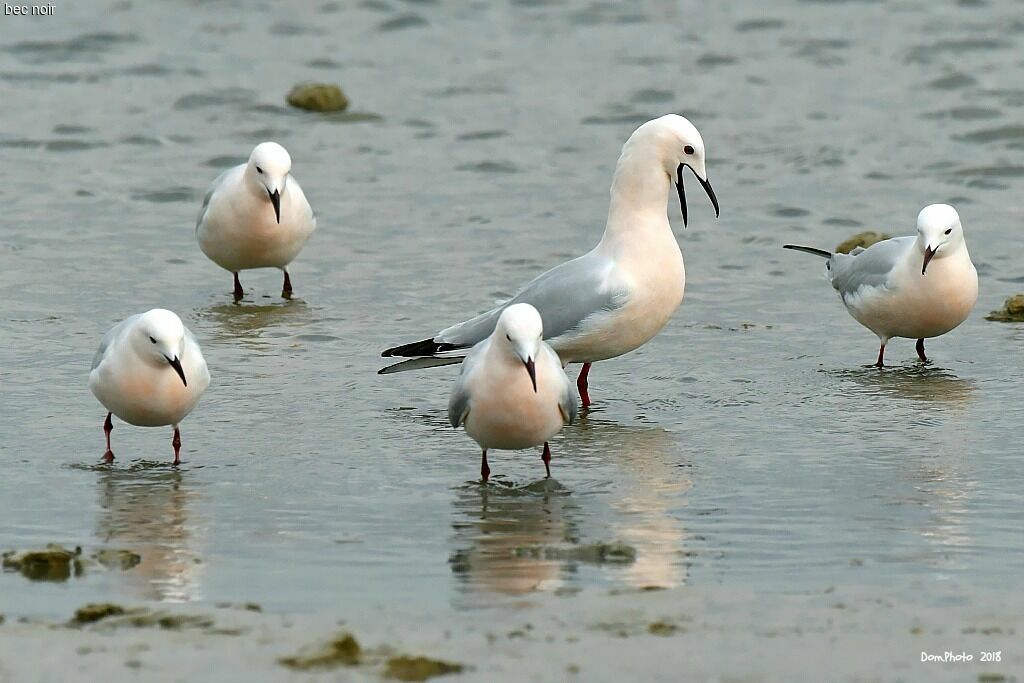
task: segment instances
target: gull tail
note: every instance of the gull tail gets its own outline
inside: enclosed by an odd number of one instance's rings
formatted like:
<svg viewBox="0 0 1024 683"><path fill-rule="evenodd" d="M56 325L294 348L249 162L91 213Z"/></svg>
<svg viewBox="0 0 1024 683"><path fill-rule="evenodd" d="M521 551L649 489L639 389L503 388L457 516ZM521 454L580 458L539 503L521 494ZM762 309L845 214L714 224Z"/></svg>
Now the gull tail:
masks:
<svg viewBox="0 0 1024 683"><path fill-rule="evenodd" d="M827 259L831 259L833 255L831 252L811 247L789 244L785 244L783 248L802 252L822 257Z"/></svg>
<svg viewBox="0 0 1024 683"><path fill-rule="evenodd" d="M424 357L408 359L380 369L377 374L392 374L402 372L443 366L461 363L465 357L460 356L458 357Z"/></svg>

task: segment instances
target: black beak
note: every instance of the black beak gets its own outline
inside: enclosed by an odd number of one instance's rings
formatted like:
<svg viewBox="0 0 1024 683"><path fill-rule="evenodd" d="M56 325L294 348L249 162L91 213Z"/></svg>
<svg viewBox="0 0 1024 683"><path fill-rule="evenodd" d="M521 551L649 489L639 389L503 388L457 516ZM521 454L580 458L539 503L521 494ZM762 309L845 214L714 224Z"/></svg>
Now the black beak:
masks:
<svg viewBox="0 0 1024 683"><path fill-rule="evenodd" d="M684 228L687 224L688 214L682 175L683 168L689 166L682 162L677 168L677 178L676 185L681 207L684 224ZM716 219L720 214L719 203L710 182L702 179L694 173L700 183L714 206L716 213Z"/></svg>
<svg viewBox="0 0 1024 683"><path fill-rule="evenodd" d="M181 379L183 383L183 385L187 387L187 383L183 369L179 359L176 357L173 359L168 359L169 365L174 369Z"/></svg>
<svg viewBox="0 0 1024 683"><path fill-rule="evenodd" d="M535 393L537 392L536 374L535 367L534 359L530 358L523 363L530 377Z"/></svg>
<svg viewBox="0 0 1024 683"><path fill-rule="evenodd" d="M274 208L276 219L278 224L280 224L280 192L276 190L273 193L269 193L269 196Z"/></svg>
<svg viewBox="0 0 1024 683"><path fill-rule="evenodd" d="M926 247L925 252L922 268L922 275L925 275L926 268L931 260L934 256L937 251L930 248L931 247Z"/></svg>

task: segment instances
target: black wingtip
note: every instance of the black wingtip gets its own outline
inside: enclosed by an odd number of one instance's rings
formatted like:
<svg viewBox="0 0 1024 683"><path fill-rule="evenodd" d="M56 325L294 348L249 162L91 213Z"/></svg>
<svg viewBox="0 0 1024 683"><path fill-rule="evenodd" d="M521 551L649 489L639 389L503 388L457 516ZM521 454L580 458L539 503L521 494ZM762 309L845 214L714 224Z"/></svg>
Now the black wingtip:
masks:
<svg viewBox="0 0 1024 683"><path fill-rule="evenodd" d="M822 257L828 259L832 258L833 254L828 251L800 245L787 244L782 247L786 249L794 250Z"/></svg>
<svg viewBox="0 0 1024 683"><path fill-rule="evenodd" d="M454 344L437 342L432 338L419 341L394 347L387 349L381 353L381 357L412 357L431 356L448 351L456 350L466 347Z"/></svg>

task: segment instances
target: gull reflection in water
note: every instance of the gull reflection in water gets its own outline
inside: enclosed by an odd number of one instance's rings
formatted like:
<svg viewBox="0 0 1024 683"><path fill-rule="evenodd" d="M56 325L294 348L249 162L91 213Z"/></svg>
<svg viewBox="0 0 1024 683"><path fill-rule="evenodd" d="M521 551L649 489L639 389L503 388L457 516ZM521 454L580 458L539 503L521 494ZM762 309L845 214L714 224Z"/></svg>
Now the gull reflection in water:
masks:
<svg viewBox="0 0 1024 683"><path fill-rule="evenodd" d="M456 551L450 558L451 569L471 590L514 596L561 587L564 559L546 557L546 549L561 547L572 540L571 524L568 520L579 511L567 492L556 480L541 480L522 487L508 486L496 477L490 485L468 484L461 488L455 501L455 546L469 546Z"/></svg>
<svg viewBox="0 0 1024 683"><path fill-rule="evenodd" d="M625 426L585 417L572 442L582 452L591 451L600 454L603 460L616 463L618 469L614 483L616 488L611 505L614 511L612 518L613 537L636 549L636 560L623 570L622 580L632 588L668 588L685 583L688 571L686 543L689 535L674 511L687 506L686 494L693 488L689 460L678 438L666 430L656 427Z"/></svg>
<svg viewBox="0 0 1024 683"><path fill-rule="evenodd" d="M133 598L168 602L187 602L200 598L202 565L199 561L197 530L201 527L190 518L197 495L188 488L182 471L165 463L137 462L127 469L105 469L99 473L98 488L101 511L97 526L97 537L105 547L132 551L141 557L140 564L129 570L117 574Z"/></svg>
<svg viewBox="0 0 1024 683"><path fill-rule="evenodd" d="M974 381L960 378L950 371L927 364L880 368L871 367L830 372L841 378L854 382L857 388L872 395L925 402L954 407L967 403L972 397L976 388Z"/></svg>
<svg viewBox="0 0 1024 683"><path fill-rule="evenodd" d="M271 303L222 303L210 305L198 311L197 316L200 320L212 323L212 329L207 333L213 341L260 347L270 343L262 338L265 330L281 325L286 325L292 328L305 326L313 322L312 309L301 299L293 299Z"/></svg>
<svg viewBox="0 0 1024 683"><path fill-rule="evenodd" d="M454 544L457 549L450 558L451 569L469 591L514 596L561 588L581 564L607 564L611 574L632 588L672 587L686 582L686 531L673 511L686 505L685 494L693 486L680 446L669 432L656 427L629 427L586 418L563 439L558 452L567 454L556 462L560 468L592 468L604 478L597 486L592 480L580 491L570 492L555 479L538 481L525 486L512 486L493 479L491 485L470 484L460 488L455 499ZM631 561L604 556L601 543L624 544L636 552Z"/></svg>

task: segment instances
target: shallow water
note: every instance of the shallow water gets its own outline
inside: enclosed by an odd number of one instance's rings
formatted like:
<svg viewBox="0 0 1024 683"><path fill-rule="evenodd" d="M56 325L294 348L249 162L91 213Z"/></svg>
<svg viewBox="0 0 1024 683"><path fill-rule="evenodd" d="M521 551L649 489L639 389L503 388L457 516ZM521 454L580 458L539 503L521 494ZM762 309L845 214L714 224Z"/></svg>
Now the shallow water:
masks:
<svg viewBox="0 0 1024 683"><path fill-rule="evenodd" d="M737 588L767 596L829 586L910 586L921 596L947 581L994 591L1017 589L1024 563L1020 532L1024 326L986 322L982 316L1024 286L1021 181L1024 22L1016 2L906 3L703 3L684 10L671 3L477 3L371 1L234 8L196 3L73 3L45 20L4 17L0 34L4 218L0 232L0 356L3 549L61 544L134 548L144 564L126 572L92 572L63 584L29 583L15 573L0 576L3 612L60 617L87 600L258 601L269 611L355 614L384 621L393 610L450 618L479 607L598 600L609 591L634 587ZM554 441L553 480L543 481L539 453L495 453L491 486L477 484L478 454L470 439L446 426L445 407L455 368L378 378L379 351L475 313L549 266L592 247L602 231L610 176L619 148L636 124L671 110L685 114L701 129L723 215L718 221L696 183L689 181L690 227L683 232L674 198L668 204L688 263L686 300L668 327L644 349L593 368L594 410ZM909 235L921 206L942 200L958 207L981 282L979 305L963 327L927 344L933 363L921 367L909 341L891 343L886 370L869 368L876 340L845 313L823 277L820 261L778 248L793 241L829 248L863 228ZM292 269L297 299L281 301L279 273L244 272L245 300L231 303L231 278L202 256L192 232L200 198L214 175L268 137L285 144L319 217L319 231ZM170 468L170 431L114 424L115 466L101 467L103 412L85 384L100 335L117 320L155 305L177 310L202 343L214 380L198 409L183 423L184 466ZM339 81L353 102L351 114L317 117L282 104L292 83L310 79ZM616 541L635 549L635 557L604 553L597 545Z"/></svg>

